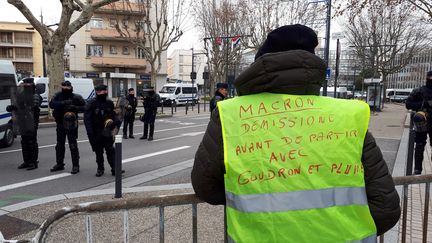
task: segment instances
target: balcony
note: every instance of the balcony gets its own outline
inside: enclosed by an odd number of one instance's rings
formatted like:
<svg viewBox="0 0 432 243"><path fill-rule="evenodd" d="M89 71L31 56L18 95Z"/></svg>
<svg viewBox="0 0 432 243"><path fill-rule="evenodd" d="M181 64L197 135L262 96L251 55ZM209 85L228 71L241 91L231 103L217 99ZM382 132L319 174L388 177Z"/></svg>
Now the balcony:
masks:
<svg viewBox="0 0 432 243"><path fill-rule="evenodd" d="M146 15L145 10L145 4L141 3L142 4L136 3L126 3L123 1L118 1L120 2L113 3L100 8L94 11L96 12L94 13L111 14L133 15L136 16L144 16Z"/></svg>
<svg viewBox="0 0 432 243"><path fill-rule="evenodd" d="M20 43L14 42L16 43L4 42L0 42L0 47L19 47L32 48L33 46L33 44L31 43Z"/></svg>
<svg viewBox="0 0 432 243"><path fill-rule="evenodd" d="M128 68L145 69L146 67L146 62L144 59L128 58L108 57L91 57L91 65L96 68L105 68L103 67L114 68L119 67Z"/></svg>
<svg viewBox="0 0 432 243"><path fill-rule="evenodd" d="M90 30L91 38L94 40L117 41L126 41L123 37L122 38L116 29L92 29ZM136 32L130 30L131 37L137 37Z"/></svg>
<svg viewBox="0 0 432 243"><path fill-rule="evenodd" d="M17 62L20 63L33 63L33 59L32 57L20 58L16 58L5 56L0 55L0 59L5 60L9 60L15 63Z"/></svg>

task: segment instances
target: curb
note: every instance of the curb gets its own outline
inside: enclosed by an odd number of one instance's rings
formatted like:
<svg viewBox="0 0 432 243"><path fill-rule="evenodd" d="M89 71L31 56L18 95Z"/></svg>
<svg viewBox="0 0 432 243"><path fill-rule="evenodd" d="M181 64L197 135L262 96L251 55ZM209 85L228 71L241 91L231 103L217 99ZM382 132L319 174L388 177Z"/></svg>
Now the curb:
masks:
<svg viewBox="0 0 432 243"><path fill-rule="evenodd" d="M5 215L20 210L49 203L63 200L72 199L83 197L96 196L114 194L116 189L112 188L111 189L95 190L61 194L41 198L10 205L0 208L0 216ZM175 184L155 186L150 186L127 188L122 188L123 194L130 193L148 192L161 191L173 190L188 189L193 189L191 183L184 184Z"/></svg>

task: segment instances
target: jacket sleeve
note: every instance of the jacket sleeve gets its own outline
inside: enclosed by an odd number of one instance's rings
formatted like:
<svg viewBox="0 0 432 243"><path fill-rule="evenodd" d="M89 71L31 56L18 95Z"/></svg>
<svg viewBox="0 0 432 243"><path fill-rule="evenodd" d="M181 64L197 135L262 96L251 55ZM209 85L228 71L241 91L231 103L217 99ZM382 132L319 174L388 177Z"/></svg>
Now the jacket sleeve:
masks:
<svg viewBox="0 0 432 243"><path fill-rule="evenodd" d="M206 131L202 141L200 144L196 154L191 176L193 188L197 196L208 203L215 205L220 204L225 204L224 175L225 171L224 166L222 133L218 109L215 109L212 114Z"/></svg>
<svg viewBox="0 0 432 243"><path fill-rule="evenodd" d="M61 101L59 99L59 95L58 93L54 95L52 99L51 99L49 103L49 107L52 109L62 109L63 105Z"/></svg>
<svg viewBox="0 0 432 243"><path fill-rule="evenodd" d="M86 103L82 96L77 94L76 94L73 99L73 103L77 108L78 112L84 112L85 110Z"/></svg>
<svg viewBox="0 0 432 243"><path fill-rule="evenodd" d="M86 104L84 114L84 122L89 139L94 136L94 133L92 125L93 116L92 107L93 100L91 100Z"/></svg>
<svg viewBox="0 0 432 243"><path fill-rule="evenodd" d="M423 105L423 99L420 88L416 88L411 92L406 101L406 108L409 109L417 111L421 109Z"/></svg>
<svg viewBox="0 0 432 243"><path fill-rule="evenodd" d="M380 235L392 228L398 221L401 213L399 196L395 188L394 183L380 149L377 145L374 138L371 133L367 132L364 142L362 161L364 168L364 172L367 196L369 208L377 229L377 234Z"/></svg>

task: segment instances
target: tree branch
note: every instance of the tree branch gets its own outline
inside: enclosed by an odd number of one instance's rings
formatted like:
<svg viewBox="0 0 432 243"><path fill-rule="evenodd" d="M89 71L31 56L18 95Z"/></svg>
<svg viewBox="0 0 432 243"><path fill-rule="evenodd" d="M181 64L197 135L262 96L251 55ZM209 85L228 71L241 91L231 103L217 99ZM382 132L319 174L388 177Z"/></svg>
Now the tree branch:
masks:
<svg viewBox="0 0 432 243"><path fill-rule="evenodd" d="M27 7L21 0L8 0L7 2L12 5L16 7L26 18L30 23L40 34L44 41L47 41L51 36L49 29L43 24L38 20L36 19L32 13Z"/></svg>

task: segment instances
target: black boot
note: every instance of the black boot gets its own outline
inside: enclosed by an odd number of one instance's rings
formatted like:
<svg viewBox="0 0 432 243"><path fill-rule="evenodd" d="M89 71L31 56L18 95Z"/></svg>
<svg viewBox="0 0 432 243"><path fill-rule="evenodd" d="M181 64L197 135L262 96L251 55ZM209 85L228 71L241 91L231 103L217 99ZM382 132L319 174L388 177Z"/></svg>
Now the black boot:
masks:
<svg viewBox="0 0 432 243"><path fill-rule="evenodd" d="M148 123L144 123L144 127L143 136L139 138L142 140L143 139L147 139L148 131Z"/></svg>
<svg viewBox="0 0 432 243"><path fill-rule="evenodd" d="M133 122L129 124L129 138L134 139L135 137L133 135Z"/></svg>
<svg viewBox="0 0 432 243"><path fill-rule="evenodd" d="M52 169L49 170L52 172L60 171L64 170L64 165L60 164L55 164L57 165L54 165Z"/></svg>
<svg viewBox="0 0 432 243"><path fill-rule="evenodd" d="M154 123L150 124L150 129L148 141L152 141L153 140L154 128Z"/></svg>
<svg viewBox="0 0 432 243"><path fill-rule="evenodd" d="M29 163L28 168L27 166L27 170L33 170L38 168L38 163L40 162L36 161L32 163Z"/></svg>
<svg viewBox="0 0 432 243"><path fill-rule="evenodd" d="M96 175L96 177L100 177L104 174L104 170L100 169L98 169Z"/></svg>
<svg viewBox="0 0 432 243"><path fill-rule="evenodd" d="M79 173L79 166L73 166L72 171L71 169L71 174L75 174Z"/></svg>
<svg viewBox="0 0 432 243"><path fill-rule="evenodd" d="M417 143L415 149L414 159L415 163L414 170L414 174L418 175L421 174L422 170L422 164L424 157L423 155L424 153L425 144L419 143Z"/></svg>
<svg viewBox="0 0 432 243"><path fill-rule="evenodd" d="M29 167L29 164L28 164L24 162L18 166L18 169L24 169Z"/></svg>

